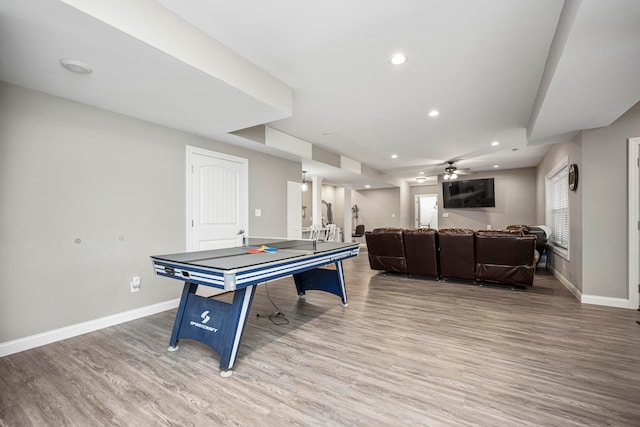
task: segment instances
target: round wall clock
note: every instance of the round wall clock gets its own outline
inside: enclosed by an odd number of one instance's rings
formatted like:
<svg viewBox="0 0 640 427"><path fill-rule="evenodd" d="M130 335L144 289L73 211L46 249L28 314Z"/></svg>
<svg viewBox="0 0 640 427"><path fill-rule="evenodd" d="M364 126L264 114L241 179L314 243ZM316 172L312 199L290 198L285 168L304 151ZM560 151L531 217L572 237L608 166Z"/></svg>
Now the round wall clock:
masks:
<svg viewBox="0 0 640 427"><path fill-rule="evenodd" d="M569 168L568 183L569 181L569 190L573 191L577 191L578 181L578 168L577 164L571 164Z"/></svg>

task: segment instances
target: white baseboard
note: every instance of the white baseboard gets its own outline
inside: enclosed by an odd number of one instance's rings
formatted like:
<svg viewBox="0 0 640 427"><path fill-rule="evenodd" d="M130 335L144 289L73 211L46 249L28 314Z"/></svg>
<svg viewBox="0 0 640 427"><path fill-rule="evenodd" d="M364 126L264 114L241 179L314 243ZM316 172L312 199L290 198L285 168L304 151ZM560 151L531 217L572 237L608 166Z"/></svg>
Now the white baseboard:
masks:
<svg viewBox="0 0 640 427"><path fill-rule="evenodd" d="M603 306L619 308L630 308L630 303L628 299L608 297L593 295L585 295L579 290L567 279L555 269L551 269L554 275L581 303L586 304L600 305Z"/></svg>
<svg viewBox="0 0 640 427"><path fill-rule="evenodd" d="M551 269L552 273L576 298L580 302L582 298L582 294L581 291L576 288L571 282L556 270L552 268Z"/></svg>
<svg viewBox="0 0 640 427"><path fill-rule="evenodd" d="M171 300L124 312L65 327L14 340L2 343L0 343L0 357L2 357L55 342L119 324L175 308L179 305L180 298Z"/></svg>
<svg viewBox="0 0 640 427"><path fill-rule="evenodd" d="M587 304L591 304L611 307L620 308L630 308L630 304L628 299L608 297L599 296L591 295L584 295L583 293L581 300L582 303Z"/></svg>

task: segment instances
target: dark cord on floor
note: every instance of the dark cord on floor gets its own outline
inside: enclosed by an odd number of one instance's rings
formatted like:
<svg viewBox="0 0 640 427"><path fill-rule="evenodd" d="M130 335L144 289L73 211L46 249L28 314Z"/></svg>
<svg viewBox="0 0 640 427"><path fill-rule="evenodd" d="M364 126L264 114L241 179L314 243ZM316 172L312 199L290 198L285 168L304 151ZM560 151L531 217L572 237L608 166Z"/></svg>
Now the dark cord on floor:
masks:
<svg viewBox="0 0 640 427"><path fill-rule="evenodd" d="M265 287L268 298L271 303L276 310L276 311L268 315L256 314L256 317L265 317L269 319L274 325L282 325L289 324L289 320L286 317L284 313L280 311L280 310L276 305L270 296L268 289L268 282L265 282Z"/></svg>

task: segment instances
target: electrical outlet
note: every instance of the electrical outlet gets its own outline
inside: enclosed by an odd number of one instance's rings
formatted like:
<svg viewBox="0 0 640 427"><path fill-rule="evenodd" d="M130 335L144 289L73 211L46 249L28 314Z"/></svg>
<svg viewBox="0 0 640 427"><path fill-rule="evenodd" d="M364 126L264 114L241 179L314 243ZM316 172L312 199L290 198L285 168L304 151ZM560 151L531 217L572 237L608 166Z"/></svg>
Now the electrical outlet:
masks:
<svg viewBox="0 0 640 427"><path fill-rule="evenodd" d="M137 292L140 290L141 284L141 280L140 276L136 276L134 277L133 277L130 283L130 292Z"/></svg>

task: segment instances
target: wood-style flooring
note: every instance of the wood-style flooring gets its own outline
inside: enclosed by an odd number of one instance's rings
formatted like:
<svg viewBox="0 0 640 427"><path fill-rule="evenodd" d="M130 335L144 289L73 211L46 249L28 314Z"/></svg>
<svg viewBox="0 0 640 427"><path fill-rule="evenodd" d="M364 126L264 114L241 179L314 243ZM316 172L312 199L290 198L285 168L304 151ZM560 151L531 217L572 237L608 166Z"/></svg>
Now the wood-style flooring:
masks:
<svg viewBox="0 0 640 427"><path fill-rule="evenodd" d="M311 290L305 299L298 299L291 277L258 287L234 374L228 379L218 375L218 355L202 344L182 339L178 352L166 351L176 310L165 312L0 359L0 426L388 426L409 425L432 426L640 426L640 331L638 311L580 304L550 273L538 272L533 289L522 291L384 274L369 270L366 250L358 257L344 262L349 304L343 308L337 296ZM268 318L255 316L275 312L269 296L290 322L275 326ZM166 286L182 287L178 281L167 280Z"/></svg>

